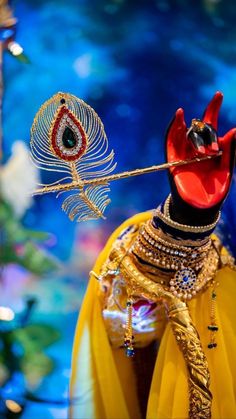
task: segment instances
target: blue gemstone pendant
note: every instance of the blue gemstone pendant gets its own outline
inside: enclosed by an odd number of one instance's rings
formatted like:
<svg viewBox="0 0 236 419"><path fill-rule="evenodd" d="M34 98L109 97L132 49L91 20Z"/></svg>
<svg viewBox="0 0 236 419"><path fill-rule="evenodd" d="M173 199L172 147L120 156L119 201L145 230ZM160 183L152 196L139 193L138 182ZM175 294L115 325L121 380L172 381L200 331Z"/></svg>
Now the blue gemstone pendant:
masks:
<svg viewBox="0 0 236 419"><path fill-rule="evenodd" d="M129 357L133 357L135 352L134 349L135 348L129 347L127 348L126 349L126 356Z"/></svg>
<svg viewBox="0 0 236 419"><path fill-rule="evenodd" d="M176 272L174 277L170 282L170 291L176 296L180 298L187 299L191 299L196 293L196 284L197 276L195 272L192 268L187 267L183 267L182 269Z"/></svg>

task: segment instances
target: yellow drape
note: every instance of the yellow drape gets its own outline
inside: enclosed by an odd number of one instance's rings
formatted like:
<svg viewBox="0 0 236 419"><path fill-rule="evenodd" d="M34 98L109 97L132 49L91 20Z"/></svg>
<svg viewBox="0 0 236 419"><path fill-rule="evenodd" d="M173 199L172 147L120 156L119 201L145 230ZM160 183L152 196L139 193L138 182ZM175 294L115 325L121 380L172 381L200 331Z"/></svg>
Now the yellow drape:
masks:
<svg viewBox="0 0 236 419"><path fill-rule="evenodd" d="M80 313L75 335L72 359L71 394L71 402L70 417L74 419L139 419L140 415L138 409L135 388L135 379L132 368L132 360L124 356L123 349L111 349L103 322L98 294L98 283L93 277L89 283ZM217 324L219 328L217 335L217 348L208 350L209 334L207 327L210 322L210 311L211 291L208 290L190 301L189 306L193 321L199 333L203 348L208 360L211 379L211 384L210 388L213 395L212 414L212 419L236 419L236 272L226 268L218 272L216 280L220 283L217 289L216 312ZM187 372L183 357L168 325L162 338L154 370L147 410L147 419L179 419L188 417L188 397ZM126 226L143 222L150 218L151 212L146 212L135 216L128 220L115 231L97 260L93 270L98 273L103 262L106 258L115 239Z"/></svg>

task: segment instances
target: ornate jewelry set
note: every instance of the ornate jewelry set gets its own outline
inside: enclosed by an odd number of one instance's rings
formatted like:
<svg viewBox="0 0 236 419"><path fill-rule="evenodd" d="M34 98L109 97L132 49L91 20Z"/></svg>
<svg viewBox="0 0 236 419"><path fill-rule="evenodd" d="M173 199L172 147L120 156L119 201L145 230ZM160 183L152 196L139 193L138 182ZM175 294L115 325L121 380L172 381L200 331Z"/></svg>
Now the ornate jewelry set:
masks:
<svg viewBox="0 0 236 419"><path fill-rule="evenodd" d="M194 233L195 237L197 233L205 233L205 237L202 239L189 240L191 239L182 240L172 236L161 229L154 226L151 220L144 224L132 246L131 251L137 259L139 267L143 266L146 273L151 275L152 279L158 281L172 292L176 296L181 299L190 299L206 285L213 277L217 271L219 260L219 255L215 244L209 236L209 231L213 230L219 219L220 213L214 223L206 226L190 226L177 223L171 219L169 208L171 196L169 196L165 202L162 212L159 206L154 214L167 225L177 230L180 234L182 230L183 232Z"/></svg>
<svg viewBox="0 0 236 419"><path fill-rule="evenodd" d="M152 278L155 274L156 280L166 287L176 296L181 299L190 299L206 285L213 277L217 270L219 259L218 254L210 238L205 239L196 246L186 246L185 241L176 240L168 236L160 230L154 227L151 220L144 225L139 234L131 249L133 255L139 259L139 268L141 260L146 263L145 270L148 273L147 263L150 267Z"/></svg>

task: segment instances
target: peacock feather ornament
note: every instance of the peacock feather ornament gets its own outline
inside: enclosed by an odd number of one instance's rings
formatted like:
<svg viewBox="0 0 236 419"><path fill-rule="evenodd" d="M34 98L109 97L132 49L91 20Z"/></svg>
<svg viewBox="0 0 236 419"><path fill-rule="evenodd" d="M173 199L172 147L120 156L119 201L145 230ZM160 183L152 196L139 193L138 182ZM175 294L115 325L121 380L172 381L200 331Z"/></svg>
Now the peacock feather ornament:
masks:
<svg viewBox="0 0 236 419"><path fill-rule="evenodd" d="M92 178L99 179L111 173L117 165L113 163L114 157L114 151L108 152L108 142L102 122L94 110L82 100L70 94L59 92L43 104L36 115L31 130L31 151L34 162L40 169L59 172L64 176L57 181L44 186L44 192L54 191L60 193L73 189L73 193L66 197L62 205L63 210L67 213L70 219L80 221L104 218L103 214L106 207L110 201L108 197L109 185L106 181L101 184L85 182Z"/></svg>
<svg viewBox="0 0 236 419"><path fill-rule="evenodd" d="M110 201L108 194L110 190L108 182L161 170L218 157L221 152L214 156L195 157L194 159L176 161L120 173L111 174L117 165L114 161L114 151L108 151L108 142L102 122L94 110L82 100L71 94L59 92L43 104L36 115L31 128L31 153L34 163L41 169L56 172L62 175L57 181L47 185L40 185L40 188L34 191L34 195L57 191L57 196L61 193L72 191L64 200L62 207L71 220L83 221L104 218L104 212Z"/></svg>

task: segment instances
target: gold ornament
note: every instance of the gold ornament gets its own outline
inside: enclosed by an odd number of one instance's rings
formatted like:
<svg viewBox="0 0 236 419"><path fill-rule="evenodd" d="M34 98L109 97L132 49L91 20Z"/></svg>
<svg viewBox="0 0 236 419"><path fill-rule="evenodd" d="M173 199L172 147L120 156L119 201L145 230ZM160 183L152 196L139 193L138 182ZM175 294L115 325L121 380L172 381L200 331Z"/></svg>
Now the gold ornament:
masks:
<svg viewBox="0 0 236 419"><path fill-rule="evenodd" d="M42 169L56 172L65 176L50 185L46 185L34 193L55 192L65 192L76 189L76 193L67 197L62 206L63 210L68 214L71 220L77 219L79 221L103 217L103 212L110 201L107 195L109 188L106 181L95 184L88 181L92 178L98 180L113 171L117 164L113 164L114 152L107 153L108 147L108 141L101 121L93 109L80 99L66 93L57 93L42 106L36 115L31 130L31 151L33 160L38 167Z"/></svg>
<svg viewBox="0 0 236 419"><path fill-rule="evenodd" d="M193 298L212 280L218 268L220 257L211 238L208 238L196 243L195 246L187 246L188 240L176 240L159 229L153 227L152 220L148 220L142 227L132 245L130 251L137 262L138 266L142 265L147 275L155 281L163 281L163 284L176 296L184 300Z"/></svg>
<svg viewBox="0 0 236 419"><path fill-rule="evenodd" d="M156 215L166 224L171 227L180 231L195 233L202 233L209 232L214 229L219 220L221 216L221 212L219 211L214 222L208 225L200 226L193 226L182 224L179 223L171 219L170 215L169 206L170 206L171 194L170 194L166 200L165 203L164 208L164 212L162 212L160 206L158 207L156 211Z"/></svg>
<svg viewBox="0 0 236 419"><path fill-rule="evenodd" d="M109 258L117 260L120 258L119 264L121 273L126 283L127 287L131 287L133 294L142 296L150 301L162 301L164 306L174 335L177 343L184 357L188 373L189 395L189 418L194 419L202 418L207 419L211 418L211 408L212 396L209 389L210 377L207 360L205 355L196 329L194 326L186 303L168 291L160 284L154 282L145 276L137 268L135 263L132 259L132 256L127 254L125 249L121 247L112 248Z"/></svg>

